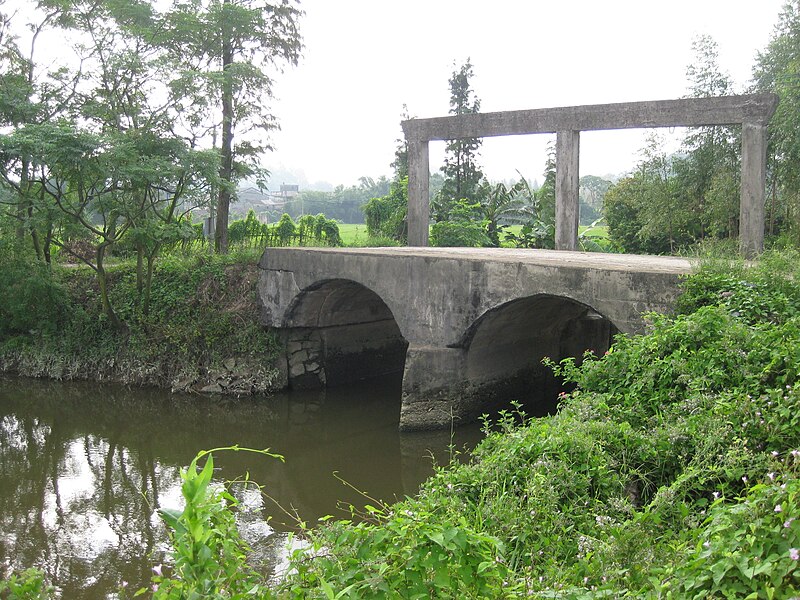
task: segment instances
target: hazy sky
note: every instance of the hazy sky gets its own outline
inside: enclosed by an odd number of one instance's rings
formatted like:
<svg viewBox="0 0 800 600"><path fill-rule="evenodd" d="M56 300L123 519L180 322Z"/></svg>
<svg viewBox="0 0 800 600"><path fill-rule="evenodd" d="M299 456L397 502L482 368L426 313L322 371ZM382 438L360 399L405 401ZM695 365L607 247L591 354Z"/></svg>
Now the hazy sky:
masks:
<svg viewBox="0 0 800 600"><path fill-rule="evenodd" d="M302 0L305 16L300 24L306 48L300 64L277 79L275 111L283 130L274 135L275 152L265 158L266 167L300 170L308 181L326 180L335 184L353 185L360 176L390 175L396 141L402 134L399 124L403 103L414 117L446 116L449 106L449 79L455 61L460 66L469 56L474 66L473 88L480 100L482 112L674 98L686 95L686 67L692 58L691 43L696 35L709 34L719 45L721 67L731 74L739 92L747 89L756 52L767 46L784 0L546 0ZM491 138L484 141L480 159L486 174L493 179L515 178L517 169L527 176L541 178L548 135ZM619 173L632 169L646 132L639 130L582 133L581 140L581 175ZM431 170L438 170L445 144L431 142Z"/></svg>

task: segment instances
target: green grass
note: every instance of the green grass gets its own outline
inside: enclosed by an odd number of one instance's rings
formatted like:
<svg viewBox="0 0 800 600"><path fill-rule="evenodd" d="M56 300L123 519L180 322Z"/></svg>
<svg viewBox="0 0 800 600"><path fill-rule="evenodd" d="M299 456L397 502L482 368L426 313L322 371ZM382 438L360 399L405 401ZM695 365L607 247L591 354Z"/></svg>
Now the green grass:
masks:
<svg viewBox="0 0 800 600"><path fill-rule="evenodd" d="M365 240L368 239L367 228L366 224L339 224L338 226L343 245L348 246L362 245Z"/></svg>
<svg viewBox="0 0 800 600"><path fill-rule="evenodd" d="M365 246L369 238L366 224L339 224L339 231L344 246ZM608 239L608 226L594 226L589 234L592 238L603 239ZM510 226L504 229L518 235L522 226ZM579 234L585 234L590 228L587 226L579 226Z"/></svg>

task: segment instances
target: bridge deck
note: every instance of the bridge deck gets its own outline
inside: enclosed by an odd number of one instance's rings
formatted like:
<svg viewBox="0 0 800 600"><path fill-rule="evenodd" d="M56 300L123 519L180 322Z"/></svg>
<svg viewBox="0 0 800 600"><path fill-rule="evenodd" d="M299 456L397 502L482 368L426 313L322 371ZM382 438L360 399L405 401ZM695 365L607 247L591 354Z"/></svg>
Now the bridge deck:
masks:
<svg viewBox="0 0 800 600"><path fill-rule="evenodd" d="M287 340L287 371L292 385L326 385L382 372L404 369L401 429L442 427L478 416L489 404L535 393L556 399L557 383L541 365L542 358L581 358L585 350L604 353L614 332L636 333L646 328L645 313L671 311L680 289L680 277L693 269L692 261L683 258L545 250L411 247L372 248L267 248L260 263L259 295L262 303L262 324L283 330Z"/></svg>
<svg viewBox="0 0 800 600"><path fill-rule="evenodd" d="M441 259L452 259L482 262L510 263L579 269L592 269L624 272L685 274L691 272L697 261L677 257L568 251L495 248L460 248L414 247L344 248L333 248L291 247L289 248L268 248L265 253L313 253L338 254L354 256L413 257L427 257Z"/></svg>

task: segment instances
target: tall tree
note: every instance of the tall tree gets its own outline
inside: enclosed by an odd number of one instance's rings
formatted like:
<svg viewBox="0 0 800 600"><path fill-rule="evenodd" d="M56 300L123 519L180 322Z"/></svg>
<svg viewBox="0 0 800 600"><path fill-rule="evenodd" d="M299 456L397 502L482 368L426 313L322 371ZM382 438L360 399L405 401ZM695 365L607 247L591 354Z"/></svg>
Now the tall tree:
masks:
<svg viewBox="0 0 800 600"><path fill-rule="evenodd" d="M40 37L50 29L63 22L68 13L68 7L64 3L50 0L40 0L21 15L17 10L13 17L0 11L0 124L10 128L52 121L68 112L81 73L79 69L73 72L62 65L45 72L36 61ZM49 241L52 235L52 226L45 220L35 218L31 196L36 193L31 184L32 170L36 167L25 157L19 169L19 184L2 204L12 207L9 213L17 222L17 238L21 240L28 233L37 257L49 262ZM27 43L21 41L17 34L27 30ZM5 3L0 1L0 10Z"/></svg>
<svg viewBox="0 0 800 600"><path fill-rule="evenodd" d="M739 194L738 189L739 150L738 135L732 127L697 127L688 133L683 142L685 158L675 163L680 186L684 191L697 227L696 235L700 240L710 233L716 236L737 235ZM690 97L710 97L733 94L733 83L729 74L723 71L719 64L718 45L714 39L707 35L696 37L692 44L694 58L686 71Z"/></svg>
<svg viewBox="0 0 800 600"><path fill-rule="evenodd" d="M279 125L269 107L274 83L272 71L282 69L284 64L296 65L302 48L297 22L302 13L294 0L177 0L164 17L161 44L168 50L178 75L171 83L173 104L180 107L186 122L196 138L206 138L220 130L220 164L215 247L219 253L228 251L227 229L230 203L234 193L236 181L257 171L259 156L270 147L266 136ZM237 133L249 132L235 145L234 138Z"/></svg>
<svg viewBox="0 0 800 600"><path fill-rule="evenodd" d="M771 39L765 49L758 54L753 72L754 91L777 93L781 99L769 126L769 159L770 197L768 203L769 231L774 232L784 220L800 237L800 170L797 166L800 162L800 0L789 0L784 5Z"/></svg>
<svg viewBox="0 0 800 600"><path fill-rule="evenodd" d="M444 163L441 169L444 176L444 184L434 205L434 218L438 221L446 220L450 210L456 202L463 199L473 204L481 200L481 182L484 176L478 164L479 151L482 141L478 138L467 138L447 141ZM479 113L480 102L471 87L470 81L473 76L473 67L469 59L460 67L454 66L454 70L449 80L450 94L450 115L459 115Z"/></svg>

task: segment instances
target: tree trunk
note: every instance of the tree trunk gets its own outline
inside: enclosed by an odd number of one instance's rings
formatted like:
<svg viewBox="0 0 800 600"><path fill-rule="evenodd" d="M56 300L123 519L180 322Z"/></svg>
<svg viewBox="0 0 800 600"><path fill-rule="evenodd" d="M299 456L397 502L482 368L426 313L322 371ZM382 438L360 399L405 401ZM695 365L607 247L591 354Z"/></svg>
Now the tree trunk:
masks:
<svg viewBox="0 0 800 600"><path fill-rule="evenodd" d="M231 68L233 61L233 51L230 31L229 33L223 25L222 60L223 83L222 88L222 129L220 178L222 182L218 198L215 238L215 250L221 254L227 253L228 247L228 225L232 186L233 164L233 92ZM224 5L230 5L230 0L224 0Z"/></svg>
<svg viewBox="0 0 800 600"><path fill-rule="evenodd" d="M47 233L46 233L43 246L43 250L44 260L48 267L51 266L52 262L51 251L53 235L53 227L51 222L48 227Z"/></svg>
<svg viewBox="0 0 800 600"><path fill-rule="evenodd" d="M108 245L107 243L102 243L97 247L96 254L96 271L98 284L100 291L102 307L104 312L115 329L123 329L123 324L114 311L108 295L108 284L107 275L104 269L103 263L106 249Z"/></svg>
<svg viewBox="0 0 800 600"><path fill-rule="evenodd" d="M148 316L149 312L151 295L151 289L153 276L154 266L159 247L158 245L153 252L147 256L147 265L146 278L144 284L143 314Z"/></svg>
<svg viewBox="0 0 800 600"><path fill-rule="evenodd" d="M26 229L25 225L28 219L26 217L26 210L28 203L26 198L26 194L28 190L29 171L30 162L24 157L21 162L21 172L19 188L19 201L17 207L17 214L18 224L16 228L16 236L19 242L23 241L26 235Z"/></svg>
<svg viewBox="0 0 800 600"><path fill-rule="evenodd" d="M144 286L144 276L143 272L144 256L144 248L142 243L136 243L136 255L137 259L136 268L136 285L137 293L141 299L141 297Z"/></svg>
<svg viewBox="0 0 800 600"><path fill-rule="evenodd" d="M777 196L776 182L777 178L774 174L771 183L772 190L771 191L771 204L769 226L769 235L774 236L775 215Z"/></svg>

